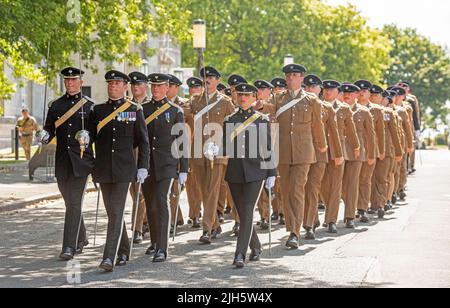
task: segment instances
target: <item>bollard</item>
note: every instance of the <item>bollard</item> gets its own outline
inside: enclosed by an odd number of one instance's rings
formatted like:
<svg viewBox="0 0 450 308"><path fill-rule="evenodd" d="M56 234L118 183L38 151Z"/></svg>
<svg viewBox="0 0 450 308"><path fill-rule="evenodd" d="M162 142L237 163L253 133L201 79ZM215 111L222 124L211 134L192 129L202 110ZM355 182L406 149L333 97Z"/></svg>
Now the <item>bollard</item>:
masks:
<svg viewBox="0 0 450 308"><path fill-rule="evenodd" d="M15 129L15 147L14 145L15 153L15 160L18 161L19 159L19 129L17 126Z"/></svg>

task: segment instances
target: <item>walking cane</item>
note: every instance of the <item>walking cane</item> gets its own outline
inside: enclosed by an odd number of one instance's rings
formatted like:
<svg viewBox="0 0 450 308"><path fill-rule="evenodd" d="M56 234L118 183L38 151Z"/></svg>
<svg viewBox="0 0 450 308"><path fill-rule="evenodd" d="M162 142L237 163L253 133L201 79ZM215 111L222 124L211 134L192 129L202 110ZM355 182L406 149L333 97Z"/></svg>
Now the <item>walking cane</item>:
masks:
<svg viewBox="0 0 450 308"><path fill-rule="evenodd" d="M178 219L180 204L180 198L181 194L183 191L185 186L183 185L179 185L178 183L178 199L176 211L174 227L173 236L173 243L175 240L177 229L178 223Z"/></svg>
<svg viewBox="0 0 450 308"><path fill-rule="evenodd" d="M100 188L98 187L96 183L94 183L94 185L98 192L97 200L96 213L95 220L94 237L94 244L93 242L94 248L96 245L97 230L98 222L99 208L101 192Z"/></svg>
<svg viewBox="0 0 450 308"><path fill-rule="evenodd" d="M142 184L140 183L139 183L137 196L136 197L136 206L134 216L134 220L132 223L132 240L130 244L130 249L129 260L131 260L133 247L133 240L136 226L137 216L140 200L140 196Z"/></svg>
<svg viewBox="0 0 450 308"><path fill-rule="evenodd" d="M272 213L272 189L268 189L269 201L269 256L273 255L272 254Z"/></svg>

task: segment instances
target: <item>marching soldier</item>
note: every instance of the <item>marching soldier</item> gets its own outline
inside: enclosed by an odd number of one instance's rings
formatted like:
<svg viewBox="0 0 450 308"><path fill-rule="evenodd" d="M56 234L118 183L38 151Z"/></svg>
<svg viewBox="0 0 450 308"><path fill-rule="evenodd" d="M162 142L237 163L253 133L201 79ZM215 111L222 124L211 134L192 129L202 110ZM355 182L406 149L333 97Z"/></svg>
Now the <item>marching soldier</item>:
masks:
<svg viewBox="0 0 450 308"><path fill-rule="evenodd" d="M146 212L145 199L141 191L139 198L139 202L140 203L136 204L138 189L139 191L139 183L132 183L130 187L130 192L133 202L132 224L135 228L133 236L133 241L135 244L139 244L143 242L144 236L144 225L148 227L147 215ZM131 87L130 86L133 97L132 101L137 104L142 105L148 102L151 99L147 96L148 86L147 76L139 72L133 72L129 74ZM138 155L138 151L139 150L135 149L135 159L137 162ZM136 223L134 220L135 215L137 218ZM138 212L136 216L135 213L136 209Z"/></svg>
<svg viewBox="0 0 450 308"><path fill-rule="evenodd" d="M194 140L192 148L194 158L192 159L193 171L199 181L198 184L201 188L204 211L202 220L203 230L203 234L200 239L201 244L209 244L222 232L217 214L217 209L221 183L224 176L225 168L227 161L225 158L216 158L219 151L219 146L222 141L218 136L219 125L222 128L225 117L234 113L235 108L229 98L217 92L217 86L220 82L221 75L214 67L205 67L200 72L203 77L206 88L202 95L193 97L190 101L191 112L194 118Z"/></svg>
<svg viewBox="0 0 450 308"><path fill-rule="evenodd" d="M300 230L303 222L305 197L305 187L310 166L317 162L316 149L323 153L327 151L326 137L324 131L324 126L321 120L322 104L316 96L306 93L302 88L302 84L306 70L302 65L292 64L284 67L288 89L285 93L275 97L276 105L276 115L279 125L279 146L280 150L279 165L279 170L281 178L282 197L286 218L286 227L290 235L286 244L287 248L297 249L299 245Z"/></svg>
<svg viewBox="0 0 450 308"><path fill-rule="evenodd" d="M316 149L317 162L310 167L306 188L304 222L303 226L307 233L304 239L311 240L315 240L315 229L319 227L320 223L318 217L318 207L322 183L327 165L328 161L333 161L336 166L341 166L344 162L343 154L336 121L336 112L331 104L321 100L322 106L322 121L324 125L329 151L322 153ZM314 75L307 75L304 82L306 92L312 93L317 96L321 93L323 83L321 79Z"/></svg>
<svg viewBox="0 0 450 308"><path fill-rule="evenodd" d="M66 94L50 103L44 129L40 135L40 142L46 144L57 138L55 172L59 189L63 197L66 209L64 229L63 246L60 259L67 261L73 259L76 253L81 253L84 247L88 245L85 226L82 214L82 206L88 178L94 166L94 156L91 143L88 139L82 146L77 138L80 131L86 131L91 108L95 103L89 98L81 94L83 70L69 66L61 71L66 89Z"/></svg>
<svg viewBox="0 0 450 308"><path fill-rule="evenodd" d="M172 189L175 179L178 179L178 183L181 187L186 184L188 169L188 159L184 152L184 147L188 142L179 139L183 137L186 139L189 136L182 136L185 130L183 109L169 100L167 96L170 77L164 74L151 74L148 78L151 85L151 89L153 97L151 101L143 106L150 144L150 175L143 185L143 189L147 207L148 218L150 222L150 229L152 240L152 246L149 247L146 254L151 254L154 252L153 262L162 262L166 261L168 254L168 239L169 237L171 216L169 195ZM179 133L175 135L172 129L179 130Z"/></svg>
<svg viewBox="0 0 450 308"><path fill-rule="evenodd" d="M360 145L353 118L353 114L350 108L346 103L339 101L338 97L341 89L341 84L333 80L326 80L323 82L324 90L324 100L332 105L336 113L336 117L339 136L345 161L349 161L352 159L359 159L360 153ZM332 233L337 233L337 229L336 225L338 217L340 201L342 194L342 186L345 164L337 165L335 161L330 160L327 165L324 178L322 184L322 188L321 193L326 205L325 224L328 228L327 232Z"/></svg>
<svg viewBox="0 0 450 308"><path fill-rule="evenodd" d="M274 94L275 95L284 93L287 89L287 84L285 79L280 77L276 77L270 82L273 86L273 90L272 90Z"/></svg>
<svg viewBox="0 0 450 308"><path fill-rule="evenodd" d="M16 127L18 127L19 133L19 139L23 149L24 149L26 159L28 162L31 158L31 148L33 141L33 134L34 132L38 133L40 131L40 127L35 118L31 116L27 107L23 107L21 111L22 115L16 122Z"/></svg>
<svg viewBox="0 0 450 308"><path fill-rule="evenodd" d="M222 83L220 83L217 88L218 92L225 95L225 90L227 89L226 85L225 85Z"/></svg>
<svg viewBox="0 0 450 308"><path fill-rule="evenodd" d="M254 212L258 200L265 183L266 189L272 189L275 183L276 169L267 162L267 154L271 154L270 119L262 114L255 111L252 107L256 100L256 87L248 84L240 84L236 86L236 90L240 107L238 111L225 119L223 141L224 155L228 156L229 160L225 178L228 184L241 220L241 227L238 238L233 266L240 268L244 267L248 248L251 248L250 261L259 261L262 250L253 222ZM251 154L254 151L256 158ZM250 135L252 131L256 135Z"/></svg>
<svg viewBox="0 0 450 308"><path fill-rule="evenodd" d="M369 223L369 218L367 215L371 198L372 186L372 178L377 162L385 160L385 131L384 112L381 106L370 102L372 83L366 80L360 80L354 83L362 90L359 93L358 104L368 108L372 116L375 133L375 139L376 143L375 148L377 161L370 166L369 161L363 163L361 170L360 176L358 200L358 214L362 223Z"/></svg>
<svg viewBox="0 0 450 308"><path fill-rule="evenodd" d="M192 228L201 228L200 218L201 212L202 199L200 186L197 184L201 181L196 178L196 174L192 170L192 161L190 161L190 170L186 184L186 189L189 206L189 216L192 223ZM201 95L204 89L203 86L203 82L200 78L194 77L190 77L186 82L189 88L189 93L191 100L194 96ZM191 135L190 140L192 145L193 140L194 124L194 118L191 113L189 108L185 110L185 116L186 122L189 126Z"/></svg>
<svg viewBox="0 0 450 308"><path fill-rule="evenodd" d="M345 166L343 181L343 198L345 205L345 218L346 228L355 229L355 214L358 204L361 171L363 163L367 162L368 166L373 166L376 161L376 141L375 132L372 115L367 108L358 104L357 99L361 90L359 87L353 84L343 84L342 88L344 93L344 102L348 104L352 111L361 149L359 157L350 157Z"/></svg>
<svg viewBox="0 0 450 308"><path fill-rule="evenodd" d="M232 97L232 101L235 106L238 107L237 98L236 86L243 83L247 84L247 80L243 77L241 75L235 74L231 74L233 75L230 75L227 81L228 84L231 90Z"/></svg>
<svg viewBox="0 0 450 308"><path fill-rule="evenodd" d="M387 97L389 94L377 85L373 85L370 90L371 94L370 101L374 104L384 107L384 115L383 119L385 123L385 159L377 161L373 176L372 182L371 207L373 211L377 211L377 215L381 220L385 215L385 209L384 209L390 198L388 191L389 191L389 184L391 180L391 175L394 171L396 161L400 161L402 158L402 149L399 137L398 128L393 109L388 107L388 101Z"/></svg>
<svg viewBox="0 0 450 308"><path fill-rule="evenodd" d="M104 202L108 217L108 226L106 243L102 262L99 267L107 272L112 272L114 268L114 261L117 257L116 266L125 266L128 260L130 251L130 245L124 220L124 214L127 194L130 184L137 181L142 184L147 177L149 166L149 143L142 106L129 100L125 96L130 80L129 76L121 72L113 70L106 73L105 79L108 84L109 101L94 106L89 119L90 134L96 145L96 159L93 174L94 181L100 183ZM138 146L138 156L137 163L134 157L134 149Z"/></svg>

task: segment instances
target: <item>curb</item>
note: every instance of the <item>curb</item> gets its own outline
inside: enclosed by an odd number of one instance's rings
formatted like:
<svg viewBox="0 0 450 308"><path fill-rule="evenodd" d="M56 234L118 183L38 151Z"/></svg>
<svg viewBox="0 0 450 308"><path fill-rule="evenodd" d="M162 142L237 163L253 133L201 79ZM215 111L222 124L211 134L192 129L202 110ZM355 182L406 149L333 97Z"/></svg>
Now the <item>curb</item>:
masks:
<svg viewBox="0 0 450 308"><path fill-rule="evenodd" d="M40 202L47 201L52 201L60 199L62 199L62 197L61 193L58 193L54 194L44 195L36 198L30 199L28 199L15 203L4 206L0 206L0 213L5 213L19 210L24 209L29 206ZM94 186L86 189L86 193L96 192L97 191Z"/></svg>

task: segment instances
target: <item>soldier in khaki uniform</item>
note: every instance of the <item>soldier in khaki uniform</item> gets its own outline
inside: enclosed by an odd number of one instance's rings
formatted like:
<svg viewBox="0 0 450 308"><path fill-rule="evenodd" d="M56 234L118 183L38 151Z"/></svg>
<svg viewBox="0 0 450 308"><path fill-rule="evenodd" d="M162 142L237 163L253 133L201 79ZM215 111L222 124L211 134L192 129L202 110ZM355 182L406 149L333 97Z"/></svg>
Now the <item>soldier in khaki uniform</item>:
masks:
<svg viewBox="0 0 450 308"><path fill-rule="evenodd" d="M367 108L371 113L375 130L375 136L376 144L375 148L377 161L383 161L385 158L385 135L384 112L382 107L376 104L370 102L372 83L366 80L360 80L354 83L362 90L359 93L358 104ZM377 163L370 165L369 162L364 162L361 168L358 200L358 215L362 223L366 223L370 221L367 215L371 198L372 188L372 177Z"/></svg>
<svg viewBox="0 0 450 308"><path fill-rule="evenodd" d="M190 170L186 184L186 189L189 206L189 218L193 228L201 228L200 218L201 212L202 199L200 185L195 173L191 171L193 168L191 160L190 163ZM186 82L189 88L189 93L191 100L194 96L198 96L202 94L204 89L203 85L203 81L199 78L195 77L190 77ZM190 129L191 135L190 139L192 144L193 139L194 123L194 118L191 112L189 102L186 103L187 108L184 108L185 114L185 120L188 125Z"/></svg>
<svg viewBox="0 0 450 308"><path fill-rule="evenodd" d="M30 116L28 108L24 107L21 112L22 116L17 120L16 125L19 131L19 138L21 145L24 150L26 158L29 161L31 158L31 148L33 141L33 132L40 132L40 127L37 121L34 117Z"/></svg>
<svg viewBox="0 0 450 308"><path fill-rule="evenodd" d="M315 149L323 153L327 151L327 146L324 126L321 120L322 104L316 96L306 93L302 88L302 84L306 70L303 66L296 64L284 66L283 71L285 73L288 90L275 98L276 114L279 125L279 170L281 178L282 197L286 218L286 227L290 235L286 244L287 248L298 249L300 232L303 222L305 197L305 187L311 165L317 162Z"/></svg>
<svg viewBox="0 0 450 308"><path fill-rule="evenodd" d="M356 227L354 221L359 198L360 176L363 163L367 162L370 167L376 163L376 142L375 131L372 116L368 108L362 106L357 103L358 94L361 88L353 84L343 84L342 88L344 93L344 102L348 104L353 112L353 116L360 144L360 154L359 158L350 156L345 166L343 181L343 198L345 205L345 218L346 228L352 229Z"/></svg>
<svg viewBox="0 0 450 308"><path fill-rule="evenodd" d="M204 211L202 223L203 227L203 234L200 239L201 243L208 244L221 233L221 229L217 214L217 209L220 190L220 186L224 177L224 173L227 162L227 158L218 157L221 141L224 119L229 115L234 114L235 108L230 99L217 91L217 86L220 82L221 75L214 67L206 67L201 70L201 76L205 77L206 90L202 95L193 97L190 101L191 112L194 117L194 141L192 146L193 154L192 164L194 172L199 180L198 184L201 188Z"/></svg>
<svg viewBox="0 0 450 308"><path fill-rule="evenodd" d="M385 214L385 207L390 199L389 192L391 177L394 171L396 161L400 161L402 158L402 149L399 137L398 128L393 109L387 106L389 102L388 97L390 95L379 86L373 85L371 89L371 102L384 108L385 136L385 159L377 161L372 181L373 185L372 184L371 206L372 210L377 211L378 216L381 220Z"/></svg>
<svg viewBox="0 0 450 308"><path fill-rule="evenodd" d="M336 113L336 118L339 136L345 161L349 161L352 159L359 159L360 155L360 145L353 118L353 114L348 105L338 100L341 84L333 80L326 80L323 82L324 90L324 100L332 105ZM338 217L339 208L342 192L342 182L344 174L344 164L340 165L336 165L336 161L330 160L327 165L322 185L321 195L326 205L325 224L328 228L328 233L337 233L337 229L336 225Z"/></svg>
<svg viewBox="0 0 450 308"><path fill-rule="evenodd" d="M322 121L324 125L327 138L328 148L329 151L322 153L316 150L317 162L311 166L308 176L306 187L305 214L303 226L307 233L304 239L311 240L315 240L315 229L320 226L318 215L318 207L322 183L327 165L329 161L333 161L336 166L341 166L344 162L343 154L336 121L336 113L332 104L322 101ZM312 93L318 96L322 89L322 80L318 77L314 75L305 76L305 91Z"/></svg>
<svg viewBox="0 0 450 308"><path fill-rule="evenodd" d="M281 94L283 94L287 89L287 84L285 79L280 77L276 77L270 82L273 86L273 90L272 91L274 95Z"/></svg>
<svg viewBox="0 0 450 308"><path fill-rule="evenodd" d="M138 190L139 188L139 183L131 183L130 188L130 194L132 198L133 202L132 224L135 226L133 237L133 241L135 244L139 244L143 242L144 238L144 225L147 226L146 229L148 229L148 225L146 210L145 199L142 193L139 197L139 204L136 204ZM147 77L145 74L138 72L133 72L129 74L131 82L131 92L133 96L132 102L142 105L152 100L147 96L148 86L148 82ZM136 149L134 151L135 159L137 162L138 154L138 150ZM136 216L135 214L136 209L138 212ZM136 223L134 220L135 215L136 217Z"/></svg>

